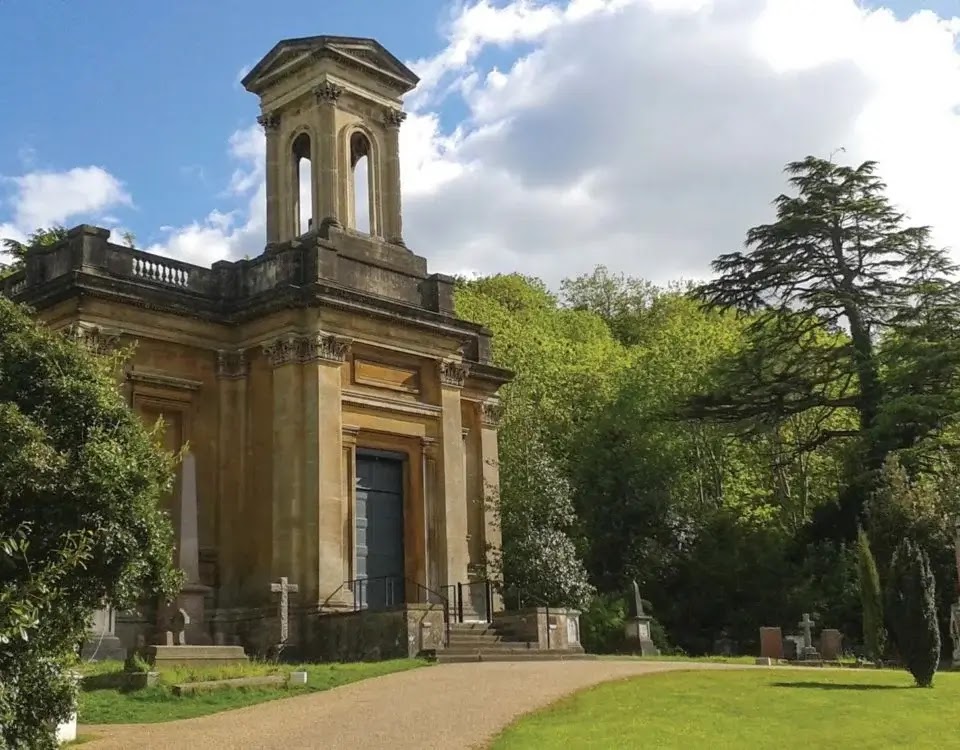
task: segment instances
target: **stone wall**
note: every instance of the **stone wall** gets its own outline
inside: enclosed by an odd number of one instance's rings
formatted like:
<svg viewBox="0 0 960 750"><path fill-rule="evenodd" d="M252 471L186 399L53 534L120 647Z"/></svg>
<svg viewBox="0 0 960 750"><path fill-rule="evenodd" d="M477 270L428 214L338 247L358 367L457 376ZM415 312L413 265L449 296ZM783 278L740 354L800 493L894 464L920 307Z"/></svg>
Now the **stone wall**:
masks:
<svg viewBox="0 0 960 750"><path fill-rule="evenodd" d="M508 630L514 635L529 642L537 644L537 648L578 652L583 651L580 641L579 618L580 612L573 609L536 607L513 611L494 613L494 622L497 627Z"/></svg>
<svg viewBox="0 0 960 750"><path fill-rule="evenodd" d="M445 635L444 613L441 606L428 604L410 604L390 610L374 612L363 611L329 614L318 617L310 626L311 634L304 655L311 660L334 662L370 661L400 658L412 658L424 651L440 650L444 647Z"/></svg>

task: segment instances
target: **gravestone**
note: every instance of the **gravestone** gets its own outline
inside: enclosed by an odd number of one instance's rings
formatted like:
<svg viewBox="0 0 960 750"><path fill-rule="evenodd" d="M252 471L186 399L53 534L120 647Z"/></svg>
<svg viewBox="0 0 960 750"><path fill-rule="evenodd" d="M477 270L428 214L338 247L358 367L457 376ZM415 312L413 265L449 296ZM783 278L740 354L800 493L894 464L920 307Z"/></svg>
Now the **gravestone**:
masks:
<svg viewBox="0 0 960 750"><path fill-rule="evenodd" d="M116 634L116 612L111 606L107 605L94 612L84 643L81 649L81 658L85 661L117 660L121 661L126 660L127 652L122 642Z"/></svg>
<svg viewBox="0 0 960 750"><path fill-rule="evenodd" d="M652 642L650 627L651 616L645 614L637 582L633 580L632 585L632 595L629 599L630 603L630 614L625 623L625 634L627 646L645 656L658 656L660 652Z"/></svg>
<svg viewBox="0 0 960 750"><path fill-rule="evenodd" d="M760 627L760 657L779 660L784 658L784 644L781 627Z"/></svg>
<svg viewBox="0 0 960 750"><path fill-rule="evenodd" d="M820 654L813 645L812 631L815 623L808 613L804 613L798 627L802 630L803 636L803 645L800 655L800 660L820 660Z"/></svg>
<svg viewBox="0 0 960 750"><path fill-rule="evenodd" d="M821 631L820 640L820 654L824 660L834 661L839 659L842 654L842 643L843 635L839 630L833 629L825 629Z"/></svg>
<svg viewBox="0 0 960 750"><path fill-rule="evenodd" d="M290 584L287 577L281 577L278 583L271 583L270 586L271 593L280 593L279 602L279 623L280 627L279 640L276 646L278 657L287 646L289 638L289 593L298 593L299 589L298 584Z"/></svg>

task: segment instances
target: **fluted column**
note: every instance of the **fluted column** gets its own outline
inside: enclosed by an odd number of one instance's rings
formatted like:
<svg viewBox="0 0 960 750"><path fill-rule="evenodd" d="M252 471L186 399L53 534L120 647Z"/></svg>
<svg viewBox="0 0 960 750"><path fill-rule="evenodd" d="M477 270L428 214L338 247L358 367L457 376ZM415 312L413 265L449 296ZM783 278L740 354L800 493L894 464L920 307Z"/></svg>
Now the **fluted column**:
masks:
<svg viewBox="0 0 960 750"><path fill-rule="evenodd" d="M281 237L281 209L282 203L280 191L281 172L280 115L275 113L260 115L258 122L264 130L266 138L266 161L265 168L266 190L266 243L276 243L289 237Z"/></svg>
<svg viewBox="0 0 960 750"><path fill-rule="evenodd" d="M385 114L386 134L383 162L384 175L381 184L382 198L381 203L383 236L388 242L403 245L402 229L401 182L399 150L399 129L406 117L406 113L393 109L388 109Z"/></svg>

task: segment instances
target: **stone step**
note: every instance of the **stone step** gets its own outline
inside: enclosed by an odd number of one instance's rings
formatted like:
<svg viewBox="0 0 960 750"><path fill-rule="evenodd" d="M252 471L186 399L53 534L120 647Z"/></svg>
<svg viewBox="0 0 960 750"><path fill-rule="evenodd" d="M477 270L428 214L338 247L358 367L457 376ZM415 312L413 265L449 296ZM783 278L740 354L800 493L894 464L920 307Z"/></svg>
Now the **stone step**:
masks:
<svg viewBox="0 0 960 750"><path fill-rule="evenodd" d="M444 650L448 652L470 652L519 651L534 651L539 650L536 644L532 644L525 642L505 642L483 643L467 643L451 640L450 645Z"/></svg>
<svg viewBox="0 0 960 750"><path fill-rule="evenodd" d="M505 638L492 636L490 637L473 637L457 636L451 635L450 642L450 646L478 647L476 648L491 647L502 645L512 647L537 648L537 644L533 642L525 641L518 639Z"/></svg>

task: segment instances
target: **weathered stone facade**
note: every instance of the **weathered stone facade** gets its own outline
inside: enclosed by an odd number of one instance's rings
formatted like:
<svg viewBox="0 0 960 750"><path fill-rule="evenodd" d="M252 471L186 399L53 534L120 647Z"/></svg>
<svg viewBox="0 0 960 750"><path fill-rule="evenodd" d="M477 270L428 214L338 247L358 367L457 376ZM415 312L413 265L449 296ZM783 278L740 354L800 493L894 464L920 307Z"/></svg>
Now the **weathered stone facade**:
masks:
<svg viewBox="0 0 960 750"><path fill-rule="evenodd" d="M356 451L375 448L403 455L403 550L409 597L482 576L489 548L499 546L499 529L482 496L497 489L497 391L511 376L490 362L490 333L453 315L453 278L428 272L426 261L403 246L397 130L403 119L399 98L416 84L416 77L373 40L315 37L281 42L249 74L243 84L260 97L267 142L267 247L259 257L204 268L111 243L108 230L79 225L58 245L29 252L24 270L0 283L0 292L33 307L46 325L68 331L98 349L136 344L123 384L130 406L151 423L163 417L166 447L175 451L188 444L196 462L200 583L207 588L207 620L216 620L216 611L271 607L270 583L284 575L299 586L295 607L352 608L352 592L341 584L356 577L354 526ZM353 166L360 150L370 163L369 234L355 231ZM312 161L311 232L299 233L298 165L305 154ZM181 528L176 492L169 502L174 528Z"/></svg>

